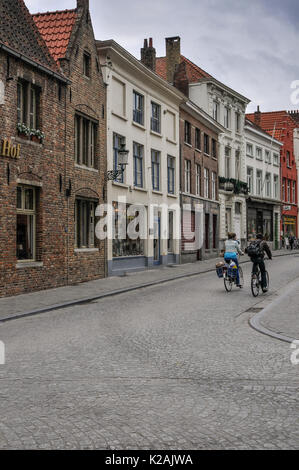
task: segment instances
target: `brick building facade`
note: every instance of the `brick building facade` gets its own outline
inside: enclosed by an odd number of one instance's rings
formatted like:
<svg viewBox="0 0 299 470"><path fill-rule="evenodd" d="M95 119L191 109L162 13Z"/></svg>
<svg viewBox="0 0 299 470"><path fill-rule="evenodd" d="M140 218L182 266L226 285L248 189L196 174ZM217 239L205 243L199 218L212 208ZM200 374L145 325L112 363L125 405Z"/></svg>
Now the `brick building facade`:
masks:
<svg viewBox="0 0 299 470"><path fill-rule="evenodd" d="M22 0L0 0L0 82L1 86L0 109L0 215L1 221L0 244L0 296L11 295L64 285L102 277L105 273L104 246L97 243L92 234L95 222L94 210L97 204L103 201L106 164L105 151L105 90L96 58L95 44L87 3L79 0L75 10L31 16ZM47 45L42 36L49 41L51 35L45 32L55 34L55 40Z"/></svg>

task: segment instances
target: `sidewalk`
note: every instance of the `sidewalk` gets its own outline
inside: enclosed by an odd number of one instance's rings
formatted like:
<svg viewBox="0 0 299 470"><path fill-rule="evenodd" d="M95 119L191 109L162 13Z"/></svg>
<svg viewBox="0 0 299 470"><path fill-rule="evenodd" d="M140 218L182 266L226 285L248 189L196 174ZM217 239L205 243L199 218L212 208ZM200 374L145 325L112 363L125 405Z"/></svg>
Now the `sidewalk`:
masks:
<svg viewBox="0 0 299 470"><path fill-rule="evenodd" d="M215 270L215 264L224 258L219 258L210 260L197 262L192 264L163 267L136 273L131 273L123 277L112 277L88 282L73 286L68 286L0 299L0 322L5 321L8 319L21 317L35 314L58 309L126 292L178 279L197 275ZM274 253L274 256L281 256L299 253L299 250L291 252L286 250L281 250ZM242 260L242 263L249 261L246 255Z"/></svg>

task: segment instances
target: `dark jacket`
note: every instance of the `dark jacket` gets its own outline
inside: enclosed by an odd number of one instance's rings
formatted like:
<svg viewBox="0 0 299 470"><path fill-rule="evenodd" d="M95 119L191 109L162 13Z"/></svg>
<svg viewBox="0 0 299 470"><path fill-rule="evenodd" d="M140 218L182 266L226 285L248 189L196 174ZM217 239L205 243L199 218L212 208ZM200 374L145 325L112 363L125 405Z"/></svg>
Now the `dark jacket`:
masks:
<svg viewBox="0 0 299 470"><path fill-rule="evenodd" d="M272 259L272 253L269 246L266 241L261 240L260 245L261 250L262 252L262 256L260 257L264 258L265 254L265 252L270 260Z"/></svg>

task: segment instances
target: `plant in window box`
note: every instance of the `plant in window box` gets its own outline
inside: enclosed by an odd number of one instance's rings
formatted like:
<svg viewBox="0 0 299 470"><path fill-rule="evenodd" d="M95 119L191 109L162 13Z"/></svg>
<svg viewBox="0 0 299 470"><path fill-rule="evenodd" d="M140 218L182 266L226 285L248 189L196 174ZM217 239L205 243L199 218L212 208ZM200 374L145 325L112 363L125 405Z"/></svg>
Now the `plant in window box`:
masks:
<svg viewBox="0 0 299 470"><path fill-rule="evenodd" d="M39 143L43 143L41 142L43 141L45 136L43 132L39 130L33 129L31 129L30 132L30 136L32 141Z"/></svg>
<svg viewBox="0 0 299 470"><path fill-rule="evenodd" d="M18 123L17 126L18 135L22 138L23 138L27 139L30 135L30 129L29 127L22 123Z"/></svg>

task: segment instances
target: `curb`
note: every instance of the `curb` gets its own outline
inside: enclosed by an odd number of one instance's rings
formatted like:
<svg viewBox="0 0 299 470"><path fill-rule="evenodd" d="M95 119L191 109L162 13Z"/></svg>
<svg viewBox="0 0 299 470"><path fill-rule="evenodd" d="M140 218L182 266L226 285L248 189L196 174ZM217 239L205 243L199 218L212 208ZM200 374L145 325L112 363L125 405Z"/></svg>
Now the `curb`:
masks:
<svg viewBox="0 0 299 470"><path fill-rule="evenodd" d="M17 314L13 314L7 317L0 319L0 323L6 323L10 321L16 320L50 312L56 310L58 310L88 303L98 300L123 294L124 293L136 291L141 289L158 285L186 278L197 276L215 271L215 267L204 271L197 272L185 274L180 275L169 278L153 281L136 286L129 287L89 297L74 300L52 305L42 308ZM296 253L292 252L288 253L273 255L273 257L289 256ZM252 262L249 260L241 261L240 264L246 264Z"/></svg>
<svg viewBox="0 0 299 470"><path fill-rule="evenodd" d="M293 287L291 284L291 287L276 299L268 305L265 308L255 315L249 320L249 325L254 329L259 332L263 334L287 343L293 343L294 341L298 341L299 338L293 338L279 333L264 326L260 323L263 317L272 309L274 305L279 304L284 298L288 296L291 291L293 291ZM298 283L298 278L291 283Z"/></svg>

